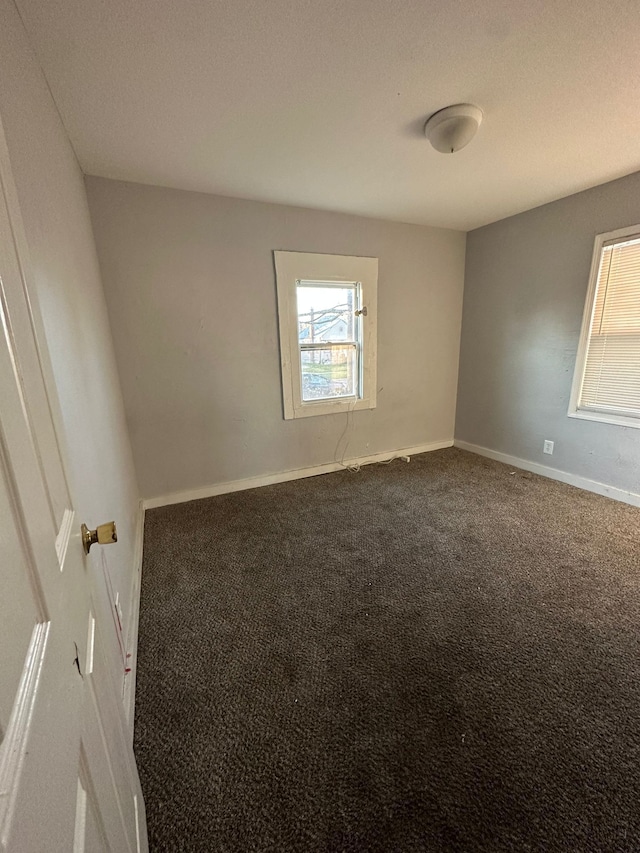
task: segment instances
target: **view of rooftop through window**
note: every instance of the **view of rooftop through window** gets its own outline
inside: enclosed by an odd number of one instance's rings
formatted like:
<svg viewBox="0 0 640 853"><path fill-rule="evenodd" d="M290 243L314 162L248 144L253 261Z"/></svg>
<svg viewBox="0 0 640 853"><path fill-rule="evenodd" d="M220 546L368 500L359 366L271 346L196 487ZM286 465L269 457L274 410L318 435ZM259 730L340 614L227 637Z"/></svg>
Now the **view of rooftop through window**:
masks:
<svg viewBox="0 0 640 853"><path fill-rule="evenodd" d="M358 388L359 361L358 330L359 325L355 313L358 297L358 283L333 283L304 281L297 284L298 336L300 352L302 395L304 401L324 399L335 397L356 396Z"/></svg>

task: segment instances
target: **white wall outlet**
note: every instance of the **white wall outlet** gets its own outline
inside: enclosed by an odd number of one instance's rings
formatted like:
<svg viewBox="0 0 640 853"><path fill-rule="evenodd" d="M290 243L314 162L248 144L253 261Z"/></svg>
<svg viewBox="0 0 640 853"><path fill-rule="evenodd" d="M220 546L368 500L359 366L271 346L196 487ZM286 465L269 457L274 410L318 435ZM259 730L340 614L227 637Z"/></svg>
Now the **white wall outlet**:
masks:
<svg viewBox="0 0 640 853"><path fill-rule="evenodd" d="M550 440L544 440L543 448L543 452L546 454L552 455L554 451L554 441Z"/></svg>

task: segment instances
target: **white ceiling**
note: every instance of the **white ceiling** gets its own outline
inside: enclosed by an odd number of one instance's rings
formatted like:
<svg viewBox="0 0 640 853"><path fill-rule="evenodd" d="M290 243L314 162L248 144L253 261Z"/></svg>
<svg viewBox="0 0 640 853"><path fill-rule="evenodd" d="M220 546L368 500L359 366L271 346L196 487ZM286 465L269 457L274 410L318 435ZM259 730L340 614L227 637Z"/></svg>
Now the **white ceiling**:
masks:
<svg viewBox="0 0 640 853"><path fill-rule="evenodd" d="M87 174L466 230L640 169L640 18L636 0L188 0L16 0L82 166ZM422 134L423 123L430 113L456 102L474 102L484 110L485 120L472 144L454 156L435 153Z"/></svg>

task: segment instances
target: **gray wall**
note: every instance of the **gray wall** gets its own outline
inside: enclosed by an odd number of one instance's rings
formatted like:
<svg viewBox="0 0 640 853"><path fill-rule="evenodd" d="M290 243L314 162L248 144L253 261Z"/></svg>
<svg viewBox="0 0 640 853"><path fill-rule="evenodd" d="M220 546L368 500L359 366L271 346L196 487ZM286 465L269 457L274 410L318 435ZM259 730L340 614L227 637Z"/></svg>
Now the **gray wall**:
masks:
<svg viewBox="0 0 640 853"><path fill-rule="evenodd" d="M354 457L453 438L463 280L465 237L463 233L119 182L89 177L86 182L139 481L145 498L331 462ZM378 404L375 410L352 413L348 431L346 413L283 421L276 296L272 251L276 249L379 257Z"/></svg>
<svg viewBox="0 0 640 853"><path fill-rule="evenodd" d="M126 425L82 174L46 83L12 1L0 0L0 110L27 238L35 288L60 407L55 416L78 527L83 520L92 525L113 519L118 521L119 545L90 555L89 564L96 573L97 588L105 590L101 559L106 559L114 590L120 592L126 625L129 618L138 507L138 495ZM116 641L108 615L108 636L114 645Z"/></svg>
<svg viewBox="0 0 640 853"><path fill-rule="evenodd" d="M468 233L456 434L455 438L633 492L640 492L640 429L568 418L567 414L595 235L640 222L640 173L620 179ZM543 439L555 440L554 456L542 454Z"/></svg>

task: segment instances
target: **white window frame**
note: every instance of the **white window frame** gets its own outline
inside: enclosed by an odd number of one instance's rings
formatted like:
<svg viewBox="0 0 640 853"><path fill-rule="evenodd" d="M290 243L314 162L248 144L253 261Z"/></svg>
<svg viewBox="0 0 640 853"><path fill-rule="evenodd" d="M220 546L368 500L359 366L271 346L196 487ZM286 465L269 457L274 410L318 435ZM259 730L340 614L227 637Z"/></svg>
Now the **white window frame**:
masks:
<svg viewBox="0 0 640 853"><path fill-rule="evenodd" d="M602 252L605 245L613 241L617 242L640 234L640 224L597 235L595 239L589 282L582 323L568 413L569 417L636 428L640 428L640 417L614 410L610 411L580 408L579 403L583 385L586 362L596 299L598 277Z"/></svg>
<svg viewBox="0 0 640 853"><path fill-rule="evenodd" d="M377 357L377 294L378 258L279 251L274 251L277 290L284 417L288 419L376 408ZM356 394L339 398L307 401L302 400L302 390L298 330L297 285L299 281L359 283L362 305L367 310L360 315L361 373Z"/></svg>

